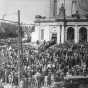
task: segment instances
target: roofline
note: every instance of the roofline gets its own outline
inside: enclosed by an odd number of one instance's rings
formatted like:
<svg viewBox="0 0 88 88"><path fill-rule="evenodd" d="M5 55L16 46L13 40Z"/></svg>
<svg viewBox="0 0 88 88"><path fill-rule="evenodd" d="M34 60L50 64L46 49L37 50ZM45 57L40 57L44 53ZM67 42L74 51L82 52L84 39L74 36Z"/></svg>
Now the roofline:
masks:
<svg viewBox="0 0 88 88"><path fill-rule="evenodd" d="M62 19L56 18L58 19L42 19L34 21L34 23L38 23L51 22L51 23L54 22L88 22L88 19L84 18L76 19L78 18L68 18Z"/></svg>

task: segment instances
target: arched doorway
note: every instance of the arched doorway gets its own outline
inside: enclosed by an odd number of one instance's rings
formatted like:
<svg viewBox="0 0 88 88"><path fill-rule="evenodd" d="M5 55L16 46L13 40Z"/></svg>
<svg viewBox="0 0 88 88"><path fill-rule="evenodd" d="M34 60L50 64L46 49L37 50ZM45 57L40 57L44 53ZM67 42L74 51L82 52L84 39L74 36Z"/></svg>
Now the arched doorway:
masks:
<svg viewBox="0 0 88 88"><path fill-rule="evenodd" d="M79 29L79 41L87 41L87 29L84 27L83 27Z"/></svg>
<svg viewBox="0 0 88 88"><path fill-rule="evenodd" d="M67 29L67 42L69 40L74 41L74 28L70 27Z"/></svg>

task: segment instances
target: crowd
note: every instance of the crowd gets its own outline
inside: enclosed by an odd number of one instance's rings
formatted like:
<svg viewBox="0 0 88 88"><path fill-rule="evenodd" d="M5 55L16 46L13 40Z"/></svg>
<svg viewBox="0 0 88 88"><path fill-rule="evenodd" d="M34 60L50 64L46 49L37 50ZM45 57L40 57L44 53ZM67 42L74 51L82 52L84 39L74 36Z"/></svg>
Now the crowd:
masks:
<svg viewBox="0 0 88 88"><path fill-rule="evenodd" d="M23 45L23 57L22 62L23 62L21 66L22 67L21 76L20 87L23 88L39 88L44 86L49 87L53 86L54 82L61 81L63 81L64 76L75 75L82 75L87 76L88 74L88 43L86 42L80 42L75 44L74 42L67 41L63 44L55 44L55 42L54 41L46 42L44 40L44 44L42 45L37 49L34 47L30 45ZM16 45L11 45L11 44L5 47L0 49L0 79L1 79L0 83L4 83L5 82L13 85L17 87L18 85L18 49Z"/></svg>

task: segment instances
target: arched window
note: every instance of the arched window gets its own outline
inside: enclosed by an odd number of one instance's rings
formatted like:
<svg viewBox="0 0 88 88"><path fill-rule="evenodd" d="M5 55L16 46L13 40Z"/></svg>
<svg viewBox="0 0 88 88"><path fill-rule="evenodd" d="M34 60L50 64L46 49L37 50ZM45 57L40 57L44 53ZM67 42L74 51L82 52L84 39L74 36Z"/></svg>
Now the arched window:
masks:
<svg viewBox="0 0 88 88"><path fill-rule="evenodd" d="M53 11L53 16L55 16L56 18L57 14L57 0L54 0L54 4Z"/></svg>
<svg viewBox="0 0 88 88"><path fill-rule="evenodd" d="M41 30L41 40L45 39L44 38L44 30Z"/></svg>

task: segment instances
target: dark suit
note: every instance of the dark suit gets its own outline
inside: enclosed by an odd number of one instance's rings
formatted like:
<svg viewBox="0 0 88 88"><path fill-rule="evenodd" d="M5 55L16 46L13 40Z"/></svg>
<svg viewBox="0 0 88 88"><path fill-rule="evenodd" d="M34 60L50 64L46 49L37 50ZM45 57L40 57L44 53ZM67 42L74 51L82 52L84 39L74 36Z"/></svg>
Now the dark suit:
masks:
<svg viewBox="0 0 88 88"><path fill-rule="evenodd" d="M4 86L0 85L0 88L4 88Z"/></svg>

